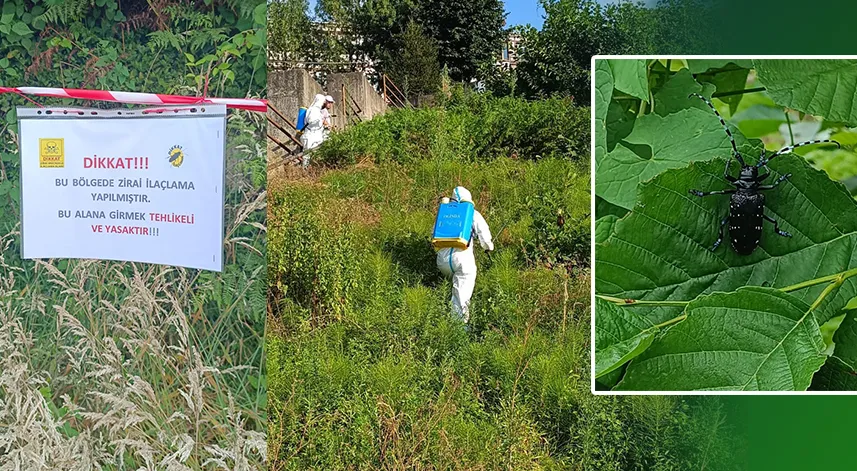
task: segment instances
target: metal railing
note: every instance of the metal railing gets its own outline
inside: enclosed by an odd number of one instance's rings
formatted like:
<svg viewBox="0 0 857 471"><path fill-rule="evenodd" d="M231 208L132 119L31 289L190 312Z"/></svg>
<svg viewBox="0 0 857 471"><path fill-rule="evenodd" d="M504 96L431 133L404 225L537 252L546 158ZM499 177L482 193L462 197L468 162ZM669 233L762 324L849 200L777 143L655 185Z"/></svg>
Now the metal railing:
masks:
<svg viewBox="0 0 857 471"><path fill-rule="evenodd" d="M389 106L400 108L413 108L413 106L407 98L407 97L385 73L380 75L381 80L382 96Z"/></svg>
<svg viewBox="0 0 857 471"><path fill-rule="evenodd" d="M293 157L301 154L303 150L303 146L298 138L299 134L295 124L287 118L275 107L269 101L268 106L269 110L285 124L283 124L272 118L271 113L266 114L267 121L286 136L287 140L283 142L276 138L268 131L267 137L273 142L290 157Z"/></svg>
<svg viewBox="0 0 857 471"><path fill-rule="evenodd" d="M360 106L349 92L344 82L341 86L341 93L343 108L346 120L346 125L357 124L363 120L362 115L363 112Z"/></svg>

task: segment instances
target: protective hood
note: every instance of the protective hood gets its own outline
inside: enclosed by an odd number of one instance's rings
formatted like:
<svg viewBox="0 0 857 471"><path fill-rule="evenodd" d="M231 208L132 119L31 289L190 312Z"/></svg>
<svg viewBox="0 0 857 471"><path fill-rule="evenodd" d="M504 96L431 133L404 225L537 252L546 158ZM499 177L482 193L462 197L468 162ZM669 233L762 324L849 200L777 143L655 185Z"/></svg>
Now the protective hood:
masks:
<svg viewBox="0 0 857 471"><path fill-rule="evenodd" d="M453 193L453 197L456 201L463 202L473 202L471 193L465 187L459 186L454 189Z"/></svg>
<svg viewBox="0 0 857 471"><path fill-rule="evenodd" d="M315 94L314 100L311 106L311 107L318 108L320 109L323 105L325 103L326 99L325 95L321 94L317 94L316 96Z"/></svg>

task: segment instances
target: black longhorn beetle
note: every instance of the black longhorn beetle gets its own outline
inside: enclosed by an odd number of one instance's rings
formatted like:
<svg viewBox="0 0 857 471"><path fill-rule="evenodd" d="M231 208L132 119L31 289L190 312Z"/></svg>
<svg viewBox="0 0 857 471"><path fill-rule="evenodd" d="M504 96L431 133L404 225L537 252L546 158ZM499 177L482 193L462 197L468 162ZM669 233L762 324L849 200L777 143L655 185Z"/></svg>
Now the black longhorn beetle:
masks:
<svg viewBox="0 0 857 471"><path fill-rule="evenodd" d="M841 147L838 142L830 140L811 140L786 147L766 157L764 148L758 162L754 165L747 165L738 150L732 134L724 120L709 100L697 93L691 93L688 98L695 96L701 99L714 111L730 140L734 158L742 165L738 179L729 175L729 166L732 159L728 159L724 172L724 178L734 185L734 189L705 192L691 189L690 193L699 197L721 194L731 194L729 214L721 220L718 238L710 250L715 251L722 241L724 227L728 221L732 248L740 255L750 255L759 244L764 219L774 224L774 231L780 236L791 237L790 233L779 229L777 221L764 213L765 197L760 191L773 189L792 174L783 174L771 185L760 185L771 174L767 164L778 155L789 152L797 147L813 144L829 142ZM763 166L768 173L759 175L759 170Z"/></svg>

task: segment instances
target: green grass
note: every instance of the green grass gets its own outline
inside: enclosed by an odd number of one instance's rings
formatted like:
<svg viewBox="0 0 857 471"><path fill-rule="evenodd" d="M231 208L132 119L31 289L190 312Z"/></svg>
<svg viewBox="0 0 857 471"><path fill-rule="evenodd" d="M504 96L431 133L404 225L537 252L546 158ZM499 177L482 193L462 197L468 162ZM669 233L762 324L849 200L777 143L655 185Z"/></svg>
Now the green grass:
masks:
<svg viewBox="0 0 857 471"><path fill-rule="evenodd" d="M352 145L390 150L401 143L373 127L387 128L390 122L426 122L424 137L415 127L408 133L411 143L426 137L427 148L414 147L408 157L390 159L370 153L321 172L316 178L271 183L269 198L269 254L270 314L267 341L269 385L269 470L409 469L700 469L732 469L717 463L733 452L722 409L716 400L699 402L670 397L625 399L593 396L589 389L590 270L588 261L590 196L588 163L560 158L503 157L501 148L493 159L480 159L474 152L457 155L431 150L431 119L449 110L399 111L348 130L321 148L325 156ZM497 249L490 256L477 250L478 278L472 304L470 333L448 313L451 283L439 275L429 237L438 200L460 184L471 190L476 206L491 227ZM374 134L380 142L351 142ZM561 210L566 222L560 227L556 219Z"/></svg>

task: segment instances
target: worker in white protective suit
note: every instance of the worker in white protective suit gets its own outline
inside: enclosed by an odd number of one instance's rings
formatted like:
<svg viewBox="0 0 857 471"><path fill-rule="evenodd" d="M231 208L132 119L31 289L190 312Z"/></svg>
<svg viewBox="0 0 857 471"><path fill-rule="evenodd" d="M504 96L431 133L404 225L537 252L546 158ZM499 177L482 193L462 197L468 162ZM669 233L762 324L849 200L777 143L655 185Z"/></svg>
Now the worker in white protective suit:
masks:
<svg viewBox="0 0 857 471"><path fill-rule="evenodd" d="M326 140L329 136L332 125L330 110L335 102L331 95L327 95L325 98L325 104L322 109L324 131L323 132L324 135L323 140Z"/></svg>
<svg viewBox="0 0 857 471"><path fill-rule="evenodd" d="M305 125L300 139L303 146L303 156L302 165L305 170L309 165L310 155L311 151L320 145L324 139L324 118L322 110L326 103L326 99L325 95L317 94L311 106L306 110Z"/></svg>
<svg viewBox="0 0 857 471"><path fill-rule="evenodd" d="M466 249L446 248L440 249L437 254L437 265L440 271L447 277L451 277L453 284L451 301L453 314L465 323L469 322L469 304L475 287L477 268L473 248L474 244L473 239ZM483 249L490 251L494 250L491 232L487 223L483 217L478 211L474 211L472 228L473 234ZM459 186L454 189L453 199L462 202L473 202L471 194L466 188Z"/></svg>

